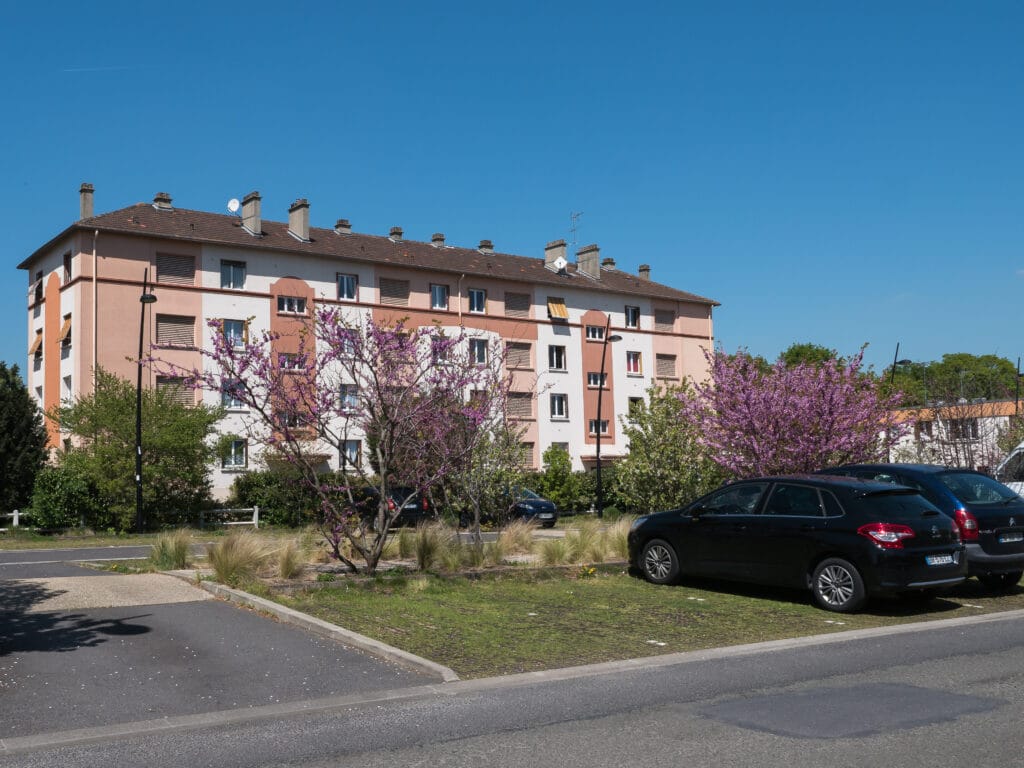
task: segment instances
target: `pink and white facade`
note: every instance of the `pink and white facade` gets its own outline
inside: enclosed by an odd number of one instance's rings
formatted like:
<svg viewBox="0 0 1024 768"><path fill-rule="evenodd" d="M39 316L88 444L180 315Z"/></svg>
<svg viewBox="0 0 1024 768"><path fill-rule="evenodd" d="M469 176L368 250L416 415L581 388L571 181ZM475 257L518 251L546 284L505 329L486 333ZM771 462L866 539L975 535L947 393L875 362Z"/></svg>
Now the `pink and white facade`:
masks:
<svg viewBox="0 0 1024 768"><path fill-rule="evenodd" d="M201 365L200 348L211 346L209 318L227 320L225 332L243 334L269 329L287 333L307 321L317 303L339 305L380 320L405 318L410 324L460 327L506 345L506 364L514 376L511 413L523 424L534 467L540 467L542 452L555 442L564 445L578 470L594 463L596 431L601 428L601 457L611 461L627 452L620 421L653 383L671 384L708 375L703 351L713 345L712 311L715 301L650 281L647 266L636 276L620 271L592 245L580 250L569 264L564 241L549 243L538 258L496 253L488 240L473 248L453 248L437 233L427 242L408 241L396 226L387 237L354 233L343 218L331 230L309 227L309 204L301 199L290 207L287 222L263 221L259 194L247 195L237 216L175 208L169 195L99 216L93 215L93 187L84 184L80 193L81 218L18 265L29 272L26 384L44 409L91 391L96 365L132 381L136 374L143 275L147 270L157 302L144 308L144 346L159 345L163 359L188 367ZM237 473L259 465L259 457L242 444L213 474L215 492L223 496ZM247 414L225 402L229 413L220 426L223 433L243 435ZM602 349L606 351L600 424L596 418ZM144 386L174 386L145 368ZM57 424L48 424L51 446L60 447L65 440ZM350 445L349 457L359 457L359 445ZM605 331L619 340L604 344ZM199 396L189 391L182 394L191 402Z"/></svg>

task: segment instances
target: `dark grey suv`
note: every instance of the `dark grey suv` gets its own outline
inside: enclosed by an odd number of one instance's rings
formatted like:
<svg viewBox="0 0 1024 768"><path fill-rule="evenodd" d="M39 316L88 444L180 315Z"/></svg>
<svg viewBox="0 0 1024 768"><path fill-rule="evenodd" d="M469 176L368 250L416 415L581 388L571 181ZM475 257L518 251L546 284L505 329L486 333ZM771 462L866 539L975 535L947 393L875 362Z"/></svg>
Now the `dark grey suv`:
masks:
<svg viewBox="0 0 1024 768"><path fill-rule="evenodd" d="M1017 584L1024 573L1024 500L1012 490L986 475L972 470L925 464L857 464L822 470L824 474L849 476L901 485L916 489L928 500L957 523L966 548L969 573L991 589L1008 589Z"/></svg>

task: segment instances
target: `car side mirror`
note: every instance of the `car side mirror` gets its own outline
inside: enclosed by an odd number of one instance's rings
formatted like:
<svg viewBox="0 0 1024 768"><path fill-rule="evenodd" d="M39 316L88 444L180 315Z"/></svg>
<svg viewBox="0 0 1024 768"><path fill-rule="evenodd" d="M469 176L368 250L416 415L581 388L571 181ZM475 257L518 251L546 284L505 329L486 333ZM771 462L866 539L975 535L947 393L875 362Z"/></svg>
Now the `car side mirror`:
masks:
<svg viewBox="0 0 1024 768"><path fill-rule="evenodd" d="M691 517L695 519L699 518L706 510L705 505L697 505L687 510Z"/></svg>

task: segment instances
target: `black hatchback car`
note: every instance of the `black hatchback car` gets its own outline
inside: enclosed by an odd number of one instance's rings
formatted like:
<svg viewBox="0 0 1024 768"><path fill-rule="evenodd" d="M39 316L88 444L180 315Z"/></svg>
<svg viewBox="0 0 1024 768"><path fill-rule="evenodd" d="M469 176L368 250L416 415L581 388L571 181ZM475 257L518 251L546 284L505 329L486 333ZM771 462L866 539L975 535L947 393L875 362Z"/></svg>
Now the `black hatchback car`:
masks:
<svg viewBox="0 0 1024 768"><path fill-rule="evenodd" d="M906 593L928 596L965 580L967 568L958 527L915 490L850 478L804 475L761 478L730 484L682 508L637 518L629 533L630 571L658 584L674 583L682 574L810 589L818 606L831 611L850 612L862 607L869 595Z"/></svg>
<svg viewBox="0 0 1024 768"><path fill-rule="evenodd" d="M1024 573L1024 500L1014 491L986 475L972 470L925 464L858 464L823 470L827 474L838 474L897 484L916 489L928 500L956 522L966 547L969 575L974 575L990 589L1008 589L1017 584Z"/></svg>

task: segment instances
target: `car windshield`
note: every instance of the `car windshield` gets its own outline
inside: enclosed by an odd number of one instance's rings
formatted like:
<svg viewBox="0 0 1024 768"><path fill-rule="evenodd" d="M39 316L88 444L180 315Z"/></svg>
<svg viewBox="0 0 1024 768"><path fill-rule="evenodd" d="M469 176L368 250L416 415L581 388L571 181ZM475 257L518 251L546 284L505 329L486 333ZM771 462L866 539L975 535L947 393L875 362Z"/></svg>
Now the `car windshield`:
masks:
<svg viewBox="0 0 1024 768"><path fill-rule="evenodd" d="M543 498L531 490L526 488L517 488L516 491L516 496L521 499L526 499L533 500L539 499Z"/></svg>
<svg viewBox="0 0 1024 768"><path fill-rule="evenodd" d="M1000 483L984 475L972 473L952 472L940 474L940 479L956 496L961 501L968 504L989 504L1002 503L1017 497L1014 492Z"/></svg>

